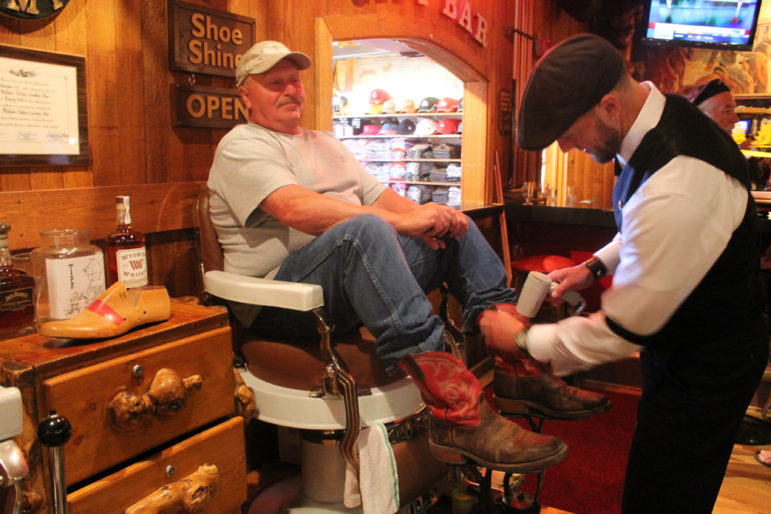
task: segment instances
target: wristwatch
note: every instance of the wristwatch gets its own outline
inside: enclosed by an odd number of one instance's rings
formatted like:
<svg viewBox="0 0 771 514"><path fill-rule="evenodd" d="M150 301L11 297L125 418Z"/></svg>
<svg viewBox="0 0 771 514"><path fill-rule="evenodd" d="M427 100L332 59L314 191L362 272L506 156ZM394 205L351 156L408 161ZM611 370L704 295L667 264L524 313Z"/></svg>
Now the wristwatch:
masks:
<svg viewBox="0 0 771 514"><path fill-rule="evenodd" d="M605 265L600 259L595 256L582 263L589 269L589 270L595 280L600 279L604 277L609 273Z"/></svg>

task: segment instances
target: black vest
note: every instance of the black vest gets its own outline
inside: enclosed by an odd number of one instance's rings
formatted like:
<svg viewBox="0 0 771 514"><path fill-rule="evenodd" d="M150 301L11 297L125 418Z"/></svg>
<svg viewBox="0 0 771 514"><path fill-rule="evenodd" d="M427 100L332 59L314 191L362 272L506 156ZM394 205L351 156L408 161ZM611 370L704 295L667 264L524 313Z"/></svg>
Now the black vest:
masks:
<svg viewBox="0 0 771 514"><path fill-rule="evenodd" d="M760 255L755 204L749 192L750 183L746 159L729 135L684 98L674 95L667 95L662 118L656 126L647 133L617 178L613 193L614 214L619 231L621 230L621 209L640 186L663 166L678 155L690 156L711 164L738 180L748 188L748 200L743 220L730 239L726 247L703 279L659 332L649 336L642 336L632 333L609 318L608 325L618 335L638 344L654 345L660 342L687 344L722 336L736 329L737 325L757 320L763 311L763 295L759 275L759 261Z"/></svg>

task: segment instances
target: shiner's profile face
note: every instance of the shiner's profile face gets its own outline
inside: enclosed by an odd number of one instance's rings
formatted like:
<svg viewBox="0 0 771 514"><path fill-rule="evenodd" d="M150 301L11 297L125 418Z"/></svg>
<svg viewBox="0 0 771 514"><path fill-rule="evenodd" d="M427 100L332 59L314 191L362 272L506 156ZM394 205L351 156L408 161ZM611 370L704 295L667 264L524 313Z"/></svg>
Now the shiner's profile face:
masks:
<svg viewBox="0 0 771 514"><path fill-rule="evenodd" d="M564 152L576 148L588 154L598 163L606 163L612 160L620 149L622 140L620 133L617 129L606 124L602 121L593 108L577 119L566 132L557 139L560 149Z"/></svg>

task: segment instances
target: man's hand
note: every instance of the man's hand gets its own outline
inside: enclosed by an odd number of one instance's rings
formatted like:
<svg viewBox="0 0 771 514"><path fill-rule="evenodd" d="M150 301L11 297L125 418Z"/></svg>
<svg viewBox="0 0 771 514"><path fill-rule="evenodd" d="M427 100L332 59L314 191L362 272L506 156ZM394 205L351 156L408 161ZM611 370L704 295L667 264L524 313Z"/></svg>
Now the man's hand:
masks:
<svg viewBox="0 0 771 514"><path fill-rule="evenodd" d="M496 309L488 309L483 311L478 318L478 325L484 337L486 345L494 355L498 356L509 362L513 362L520 359L522 355L522 351L517 345L515 338L517 334L525 330L529 324L529 319L517 313L515 306L502 304L496 306Z"/></svg>
<svg viewBox="0 0 771 514"><path fill-rule="evenodd" d="M552 292L551 296L559 298L568 290L575 290L577 291L585 289L593 283L594 278L588 268L583 263L578 265L554 271L547 275L552 281L560 283Z"/></svg>
<svg viewBox="0 0 771 514"><path fill-rule="evenodd" d="M396 228L399 233L422 239L428 246L435 250L446 247L442 238L449 237L453 238L462 236L468 231L468 219L460 210L430 202L419 206L406 213L403 213Z"/></svg>

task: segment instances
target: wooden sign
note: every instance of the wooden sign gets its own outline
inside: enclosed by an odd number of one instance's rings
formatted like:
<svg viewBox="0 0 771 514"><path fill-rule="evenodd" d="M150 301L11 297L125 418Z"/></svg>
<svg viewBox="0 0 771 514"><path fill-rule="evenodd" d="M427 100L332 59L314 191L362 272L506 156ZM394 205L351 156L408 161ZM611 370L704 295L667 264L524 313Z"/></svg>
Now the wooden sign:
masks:
<svg viewBox="0 0 771 514"><path fill-rule="evenodd" d="M39 20L50 16L57 13L61 10L68 4L69 0L0 0L0 12L15 18L25 20Z"/></svg>
<svg viewBox="0 0 771 514"><path fill-rule="evenodd" d="M248 122L248 113L236 89L178 85L175 89L176 121L176 126L202 128L230 128L238 124Z"/></svg>
<svg viewBox="0 0 771 514"><path fill-rule="evenodd" d="M506 89L501 89L499 92L499 99L498 103L499 113L498 117L499 121L499 133L502 135L511 135L513 114L512 111L512 94L510 90Z"/></svg>
<svg viewBox="0 0 771 514"><path fill-rule="evenodd" d="M255 20L250 18L191 4L169 0L168 4L170 69L210 75L233 77L240 57L255 43Z"/></svg>

